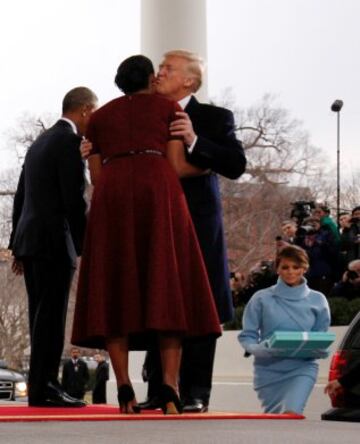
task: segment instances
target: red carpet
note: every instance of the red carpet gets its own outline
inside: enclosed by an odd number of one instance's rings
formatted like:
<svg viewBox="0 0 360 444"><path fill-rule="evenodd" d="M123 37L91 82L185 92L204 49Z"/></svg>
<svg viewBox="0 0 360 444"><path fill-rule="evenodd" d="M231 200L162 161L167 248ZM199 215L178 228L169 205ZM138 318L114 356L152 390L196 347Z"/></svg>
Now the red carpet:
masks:
<svg viewBox="0 0 360 444"><path fill-rule="evenodd" d="M92 405L82 408L48 408L4 405L0 407L0 422L63 421L115 421L124 420L128 421L145 420L201 420L256 419L281 419L283 420L304 419L303 415L275 414L242 413L234 412L212 412L200 414L163 415L161 411L148 411L140 414L128 415L120 414L118 407L105 405Z"/></svg>

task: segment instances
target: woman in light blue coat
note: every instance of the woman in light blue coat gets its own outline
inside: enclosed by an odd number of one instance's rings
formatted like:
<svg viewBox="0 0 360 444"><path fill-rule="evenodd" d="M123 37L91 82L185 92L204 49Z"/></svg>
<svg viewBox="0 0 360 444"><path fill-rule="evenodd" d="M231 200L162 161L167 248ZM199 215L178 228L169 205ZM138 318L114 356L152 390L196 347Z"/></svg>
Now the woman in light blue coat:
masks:
<svg viewBox="0 0 360 444"><path fill-rule="evenodd" d="M276 350L268 349L267 339L276 331L289 331L326 332L330 324L330 312L326 298L322 293L311 290L307 285L304 275L309 266L307 253L298 246L288 246L279 251L276 261L276 266L279 277L276 285L256 292L246 306L243 318L243 329L238 338L241 344L248 353L254 355L254 388L266 413L292 413L301 414L316 381L319 366L314 358L286 358L276 357ZM327 353L319 349L317 357L326 357Z"/></svg>

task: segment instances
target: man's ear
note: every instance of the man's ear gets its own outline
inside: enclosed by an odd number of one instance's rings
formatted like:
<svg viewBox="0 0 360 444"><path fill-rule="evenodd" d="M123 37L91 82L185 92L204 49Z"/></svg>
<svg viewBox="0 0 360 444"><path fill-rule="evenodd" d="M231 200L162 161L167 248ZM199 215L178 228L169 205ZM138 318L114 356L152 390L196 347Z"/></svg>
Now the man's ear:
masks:
<svg viewBox="0 0 360 444"><path fill-rule="evenodd" d="M191 77L186 77L184 80L184 86L188 89L192 89L194 83L194 79Z"/></svg>
<svg viewBox="0 0 360 444"><path fill-rule="evenodd" d="M81 108L81 115L82 117L86 117L87 112L88 114L89 109L88 105L82 105Z"/></svg>

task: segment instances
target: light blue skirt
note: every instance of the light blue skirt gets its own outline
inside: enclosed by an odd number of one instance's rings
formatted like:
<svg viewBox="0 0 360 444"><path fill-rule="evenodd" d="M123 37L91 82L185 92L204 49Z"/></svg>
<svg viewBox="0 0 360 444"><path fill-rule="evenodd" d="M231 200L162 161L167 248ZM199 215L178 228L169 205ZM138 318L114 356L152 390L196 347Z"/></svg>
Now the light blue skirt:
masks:
<svg viewBox="0 0 360 444"><path fill-rule="evenodd" d="M302 414L308 399L315 384L314 378L306 375L299 375L287 378L256 389L257 394L265 413L277 413L292 412Z"/></svg>

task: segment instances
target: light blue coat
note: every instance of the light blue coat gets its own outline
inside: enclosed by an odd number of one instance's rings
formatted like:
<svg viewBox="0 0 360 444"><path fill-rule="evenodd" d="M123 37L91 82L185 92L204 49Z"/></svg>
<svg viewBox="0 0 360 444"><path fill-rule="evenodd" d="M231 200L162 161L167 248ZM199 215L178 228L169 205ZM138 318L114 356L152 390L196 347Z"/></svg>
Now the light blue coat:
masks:
<svg viewBox="0 0 360 444"><path fill-rule="evenodd" d="M287 286L280 277L276 285L256 292L246 306L243 317L243 329L238 338L241 344L248 353L254 355L254 387L266 412L279 413L286 411L291 411L301 413L316 381L318 366L314 359L282 358L274 356L274 352L266 346L266 340L276 331L327 331L330 324L330 312L327 300L322 293L312 290L307 286L305 278L301 285L294 287ZM319 357L326 357L326 353L319 352Z"/></svg>

